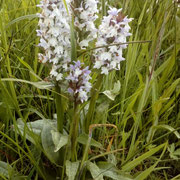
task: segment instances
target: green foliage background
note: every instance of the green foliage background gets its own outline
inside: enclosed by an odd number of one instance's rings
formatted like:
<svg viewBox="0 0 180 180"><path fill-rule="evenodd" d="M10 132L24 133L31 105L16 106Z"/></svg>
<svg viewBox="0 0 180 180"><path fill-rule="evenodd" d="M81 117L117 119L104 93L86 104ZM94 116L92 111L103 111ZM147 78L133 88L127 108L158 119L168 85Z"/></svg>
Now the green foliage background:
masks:
<svg viewBox="0 0 180 180"><path fill-rule="evenodd" d="M151 42L129 44L124 56L126 61L122 62L120 71L110 73L108 76L104 77L98 100L96 104L95 113L93 117L93 124L114 124L118 130L116 135L113 128L103 127L96 127L93 131L93 138L101 144L101 148L93 147L88 157L93 164L88 164L91 174L85 173L83 179L93 178L97 179L102 176L93 176L92 169L97 169L94 166L102 167L102 163L108 162L103 170L107 173L114 168L117 175L123 179L127 178L134 179L170 179L174 180L180 178L180 133L180 102L180 75L179 71L180 65L180 11L177 2L173 2L169 0L116 0L108 2L110 5L118 8L123 8L123 13L134 19L131 25L132 35L128 41L143 41L147 40ZM25 139L28 129L21 133L20 132L17 121L20 117L26 123L41 119L53 119L56 112L54 94L53 90L49 90L47 79L49 72L49 67L39 63L37 57L40 50L38 47L39 39L36 34L38 20L35 15L39 10L36 6L38 0L0 0L0 178L5 179L57 179L62 168L47 159L45 150L43 148L39 139L31 134L35 141L35 146ZM72 110L67 104L67 99L64 98L63 103L65 110L65 122L64 127L68 132ZM84 115L86 112L86 106L84 106L82 112L80 125L82 134L83 130ZM83 150L79 145L77 155L81 161ZM119 81L120 83L120 89L114 89L114 84ZM89 60L90 56L87 52L84 60ZM94 72L92 82L96 81L96 75ZM117 138L116 146L111 137ZM105 179L111 179L110 177L106 176ZM108 93L102 93L108 89ZM38 82L45 80L42 84ZM114 101L111 97L115 97ZM110 147L110 151L106 150ZM10 163L8 165L3 162Z"/></svg>

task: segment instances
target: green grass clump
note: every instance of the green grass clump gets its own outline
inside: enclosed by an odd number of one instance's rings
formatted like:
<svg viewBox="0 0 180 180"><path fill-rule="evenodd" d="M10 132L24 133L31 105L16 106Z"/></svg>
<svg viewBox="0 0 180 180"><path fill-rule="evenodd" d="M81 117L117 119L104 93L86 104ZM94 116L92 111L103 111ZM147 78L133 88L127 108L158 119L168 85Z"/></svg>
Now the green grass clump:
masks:
<svg viewBox="0 0 180 180"><path fill-rule="evenodd" d="M115 0L109 2L112 6L123 9L123 13L134 19L131 24L131 36L129 41L134 43L129 44L124 56L126 60L122 62L120 71L112 72L107 76L98 80L102 82L99 96L91 110L87 114L88 104L81 106L80 121L80 135L77 141L76 162L64 161L64 157L68 150L64 146L58 151L58 146L54 147L51 136L58 137L58 133L54 127L56 126L55 115L60 107L65 114L60 118L64 119L63 129L65 133L62 141L66 143L73 114L73 108L69 106L68 99L64 93L50 87L52 83L48 80L49 72L49 67L38 62L38 52L42 51L38 47L39 39L36 34L38 19L35 14L40 10L35 6L40 2L36 0L0 0L0 179L56 179L67 176L74 171L77 179L119 179L125 180L132 179L140 180L145 179L170 179L174 180L180 178L180 110L180 75L179 71L180 65L180 13L177 1L163 0L140 0L136 1L128 0ZM89 60L89 51L83 56ZM96 81L96 74L93 74L92 82ZM90 131L92 140L88 133L90 123ZM103 6L103 12L107 10ZM61 101L57 100L61 95ZM54 141L60 146L54 137ZM55 147L57 152L53 152Z"/></svg>

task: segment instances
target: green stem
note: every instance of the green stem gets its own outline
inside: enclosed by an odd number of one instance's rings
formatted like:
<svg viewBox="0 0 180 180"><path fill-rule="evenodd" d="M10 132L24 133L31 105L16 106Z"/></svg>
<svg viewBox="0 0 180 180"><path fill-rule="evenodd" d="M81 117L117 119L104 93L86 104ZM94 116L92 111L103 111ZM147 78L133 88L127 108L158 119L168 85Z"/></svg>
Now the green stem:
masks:
<svg viewBox="0 0 180 180"><path fill-rule="evenodd" d="M78 134L79 120L79 105L75 103L74 105L74 109L73 120L71 126L70 139L71 137L71 159L73 162L76 161L77 157L76 149L77 141Z"/></svg>
<svg viewBox="0 0 180 180"><path fill-rule="evenodd" d="M91 98L89 107L86 119L85 126L85 132L88 133L90 124L93 124L93 118L95 109L96 101L98 97L100 88L101 88L103 77L103 76L101 73L98 77L97 81L91 91Z"/></svg>
<svg viewBox="0 0 180 180"><path fill-rule="evenodd" d="M105 0L101 0L102 6L102 19L104 15L105 17L106 15L106 7Z"/></svg>
<svg viewBox="0 0 180 180"><path fill-rule="evenodd" d="M59 95L61 92L61 90L59 86L57 84L56 87L56 91L57 93L55 94L56 104L57 118L57 130L61 133L63 133L63 128L64 114L64 110L62 101L62 97Z"/></svg>
<svg viewBox="0 0 180 180"><path fill-rule="evenodd" d="M91 136L89 136L86 146L84 152L83 157L81 162L80 169L81 170L83 166L85 161L87 160L88 156L88 152L90 145L91 140Z"/></svg>

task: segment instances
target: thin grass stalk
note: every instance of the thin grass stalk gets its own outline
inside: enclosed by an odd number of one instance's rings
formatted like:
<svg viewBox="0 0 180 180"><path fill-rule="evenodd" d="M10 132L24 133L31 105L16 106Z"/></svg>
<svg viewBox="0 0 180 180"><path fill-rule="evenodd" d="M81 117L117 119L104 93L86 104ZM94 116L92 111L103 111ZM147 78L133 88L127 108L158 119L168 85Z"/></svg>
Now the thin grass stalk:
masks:
<svg viewBox="0 0 180 180"><path fill-rule="evenodd" d="M134 151L135 142L138 130L141 120L142 111L147 99L147 95L150 87L149 88L149 83L148 78L146 78L146 82L142 96L140 100L140 101L137 112L138 112L138 114L136 118L136 121L134 125L134 129L132 137L132 139L129 151L127 159Z"/></svg>
<svg viewBox="0 0 180 180"><path fill-rule="evenodd" d="M100 89L102 85L103 77L103 75L101 74L99 74L96 82L92 88L91 91L91 98L89 106L88 111L86 118L85 125L85 132L87 133L89 132L89 128L91 124L96 123L93 120L94 113L95 111L96 101L98 98ZM83 161L87 160L88 158L88 156L87 151L86 153L88 147L86 147L88 146L84 147L84 157ZM85 180L85 176L86 172L84 170L83 176L83 180ZM90 138L89 141L90 143Z"/></svg>
<svg viewBox="0 0 180 180"><path fill-rule="evenodd" d="M180 128L178 128L174 130L162 135L162 136L159 137L155 139L150 142L149 142L141 148L136 150L134 153L135 154L133 154L128 158L121 164L121 168L123 166L132 159L139 153L143 151L142 150L149 146L149 145L153 144L163 138L179 130L180 130Z"/></svg>
<svg viewBox="0 0 180 180"><path fill-rule="evenodd" d="M137 55L138 45L134 44L133 44L129 46L128 51L127 59L126 63L126 67L125 80L123 86L122 98L120 112L120 118L119 123L123 118L124 107L126 95L127 91L127 87L129 82L130 76L136 60L137 59ZM148 0L146 0L143 6L143 8L138 20L138 24L134 38L134 41L137 42L138 42L138 36L141 23L142 25L142 20L144 16L145 12L147 8L147 6ZM125 10L127 6L129 2L130 1L124 1ZM131 42L132 38L132 36L130 39Z"/></svg>
<svg viewBox="0 0 180 180"><path fill-rule="evenodd" d="M7 103L7 99L4 100L6 100L5 102L7 107L7 111L11 117L12 118L12 122L15 128L14 131L15 129L15 139L17 144L19 144L18 135L17 131L19 131L20 134L19 128L18 130L17 125L17 123L15 118L12 113L13 113L9 106L8 101ZM6 88L2 82L0 78L0 86L2 87L2 91L4 95L5 96L9 96L7 97L11 98L11 96ZM21 157L22 157L19 149L18 148L18 153L21 161L21 165L23 165L23 162ZM8 121L6 124L7 127L9 127L10 122Z"/></svg>
<svg viewBox="0 0 180 180"><path fill-rule="evenodd" d="M140 100L140 102L138 108L138 115L137 115L135 124L134 129L133 135L131 143L130 148L128 155L128 158L134 150L135 141L138 129L142 122L141 121L141 117L143 108L145 104L147 98L146 96L148 91L150 87L150 82L152 78L155 68L156 63L159 56L160 46L161 48L162 38L164 33L166 20L167 15L167 11L166 13L165 11L164 18L159 34L159 35L156 46L152 63L152 66L149 77L150 78L146 79L146 82L143 94Z"/></svg>
<svg viewBox="0 0 180 180"><path fill-rule="evenodd" d="M161 145L165 145L164 146L163 150L160 156L156 161L154 164L155 165L153 165L144 171L135 178L135 180L142 180L147 178L147 176L149 176L152 171L153 171L160 161L166 151L168 144L168 142L165 143Z"/></svg>
<svg viewBox="0 0 180 180"><path fill-rule="evenodd" d="M150 138L147 138L147 140L148 142L152 140L155 133L155 129L154 131L153 126L156 126L158 125L159 118L158 113L157 113L155 108L152 108L153 118L152 122L153 124L154 125L150 127L152 128L150 128L148 136ZM155 104L158 99L157 86L157 78L154 77L154 74L153 77L154 81L152 83L152 104Z"/></svg>
<svg viewBox="0 0 180 180"><path fill-rule="evenodd" d="M57 93L55 95L56 103L57 119L57 130L61 133L63 133L63 129L64 115L64 110L62 101L62 97L58 94L61 94L61 89L57 84L55 88Z"/></svg>
<svg viewBox="0 0 180 180"><path fill-rule="evenodd" d="M129 46L128 51L128 55L126 65L125 79L123 85L122 93L122 97L120 111L120 116L118 124L119 123L120 125L120 122L123 118L124 108L126 96L127 89L131 72L135 62L137 54L136 51L137 53L137 45L133 45L133 44ZM135 40L136 42L138 34L139 26L138 26L136 31Z"/></svg>
<svg viewBox="0 0 180 180"><path fill-rule="evenodd" d="M23 160L21 151L23 151L23 148L26 148L28 152L29 157L28 158L30 157L34 162L31 163L35 163L36 161L34 159L33 154L32 154L30 149L26 142L26 137L25 139L26 133L26 128L25 130L23 134L23 136L19 129L17 125L17 121L16 120L15 115L13 116L11 109L8 107L8 110L11 117L13 121L14 130L15 134L15 140L17 141L12 140L8 135L5 136L4 133L0 131L1 135L3 133L4 138L5 137L12 142L16 145L18 149L18 153L21 161L21 165L23 166ZM19 133L23 140L23 145L25 146L20 147L19 145L18 134ZM7 96L11 97L10 96L6 88L2 85L2 87L3 87L6 94L6 96ZM22 118L21 118L23 121L27 129L27 126L25 120ZM37 171L43 176L42 172L41 174L41 169L40 172L37 168ZM0 83L2 83L1 80L0 78ZM5 103L7 103L7 107L8 106L8 102ZM38 166L36 162L36 167ZM27 156L27 152L25 155Z"/></svg>
<svg viewBox="0 0 180 180"><path fill-rule="evenodd" d="M85 166L86 162L88 159L88 152L90 145L92 137L92 133L95 128L100 127L111 127L116 129L115 138L115 148L116 150L114 151L110 151L109 153L109 151L105 153L98 155L94 158L93 157L88 161L94 160L92 159L96 159L97 156L100 157L110 153L120 151L117 148L117 144L118 130L117 126L116 126L113 124L91 124L89 128L88 141L87 141L83 155L83 157L80 165L78 179L80 179L82 173ZM85 177L86 176L82 177L85 178Z"/></svg>
<svg viewBox="0 0 180 180"><path fill-rule="evenodd" d="M91 91L91 98L89 107L88 112L86 118L85 127L85 131L87 134L89 130L89 126L94 123L93 118L95 110L96 102L96 101L98 98L99 92L102 84L103 76L101 73L98 77L96 82L93 87Z"/></svg>
<svg viewBox="0 0 180 180"><path fill-rule="evenodd" d="M152 86L152 104L154 104L157 100L158 96L156 90L157 92L157 81L156 77L154 77L155 66L158 58L163 36L164 35L166 19L167 15L167 12L165 12L164 19L162 26L160 30L159 36L157 42L155 51L153 61L152 60L152 65L149 77L149 81L151 81L151 79L153 79ZM154 112L156 111L153 109L154 120L153 121L153 125L150 129L148 137L149 137L151 138L146 140L150 141L152 140L155 133L155 129L151 128L154 126L158 125L158 114ZM176 58L176 55L175 56Z"/></svg>
<svg viewBox="0 0 180 180"><path fill-rule="evenodd" d="M7 42L7 38L5 26L5 16L1 14L5 14L5 10L4 6L5 8L4 2L6 1L3 1L3 10L0 14L0 28L2 35L1 33L2 43L3 44L5 53L4 54L4 63L5 63L7 67L7 72L4 67L5 72L4 70L6 76L9 77L9 76L12 77L12 73L10 61L9 54L8 56L9 48ZM8 82L10 83L7 83L9 87L9 90L13 98L16 109L17 112L20 117L22 117L22 115L19 109L17 98L13 82Z"/></svg>
<svg viewBox="0 0 180 180"><path fill-rule="evenodd" d="M163 138L179 130L180 130L180 128L178 128L174 130L162 135L162 136L159 137L153 140L145 145L141 148L136 150L134 153L135 154L133 154L123 162L120 166L121 167L122 167L131 160L139 153L143 151L142 150L149 146L149 145L153 144ZM110 167L105 170L107 171L113 168L114 166L114 165Z"/></svg>
<svg viewBox="0 0 180 180"><path fill-rule="evenodd" d="M37 170L41 176L45 179L46 179L44 175L36 162L37 161L33 158L31 157L33 157L30 152L31 151L28 151L28 153L20 146L18 146L20 145L16 143L18 142L16 142L7 135L1 131L0 130L0 134L5 137L9 140L17 147L18 147L19 151L20 149L22 153L23 152L29 159L32 163L33 164L36 166ZM29 148L27 149L29 150ZM30 156L29 154L30 153Z"/></svg>
<svg viewBox="0 0 180 180"><path fill-rule="evenodd" d="M174 40L174 51L175 65L176 79L178 78L178 60L176 59L177 57L176 58L177 52L177 17L176 19L177 15L177 11L178 5L176 1L174 1L174 37L175 35ZM176 112L176 120L178 117L178 112L180 108L179 105L180 103L178 103L177 92L176 90L175 92L175 96Z"/></svg>

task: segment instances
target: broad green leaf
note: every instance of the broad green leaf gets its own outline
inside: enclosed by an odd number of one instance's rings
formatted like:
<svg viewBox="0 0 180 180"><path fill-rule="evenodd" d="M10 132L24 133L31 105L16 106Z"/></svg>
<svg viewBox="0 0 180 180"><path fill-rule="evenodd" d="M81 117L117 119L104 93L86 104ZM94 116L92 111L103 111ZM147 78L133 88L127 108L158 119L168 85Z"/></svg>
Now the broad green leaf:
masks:
<svg viewBox="0 0 180 180"><path fill-rule="evenodd" d="M177 156L180 156L180 149L176 149L175 151L175 144L174 143L172 144L168 147L168 151L170 152L169 156L173 159L179 160L178 159L180 158Z"/></svg>
<svg viewBox="0 0 180 180"><path fill-rule="evenodd" d="M49 121L45 120L43 121L45 121L43 127L41 134L41 137L42 145L46 155L52 163L58 163L60 157L59 156L59 152L54 152L55 148L54 142L53 141L51 132L52 130L56 130L56 126L55 128Z"/></svg>
<svg viewBox="0 0 180 180"><path fill-rule="evenodd" d="M42 113L35 108L27 108L26 111L31 112L36 114L42 119L46 119Z"/></svg>
<svg viewBox="0 0 180 180"><path fill-rule="evenodd" d="M21 121L23 120L19 118L17 121L17 126L19 129L22 135L25 134L26 139L33 143L34 145L35 143L34 137L35 138L39 138L40 135L43 127L44 121L45 120L38 120L33 122L29 122L25 124L27 125L25 126L23 121Z"/></svg>
<svg viewBox="0 0 180 180"><path fill-rule="evenodd" d="M9 178L9 173L13 171L13 169L8 163L1 161L0 162L0 175L5 177L8 178Z"/></svg>
<svg viewBox="0 0 180 180"><path fill-rule="evenodd" d="M68 142L68 136L67 135L63 135L58 132L54 130L51 130L53 142L54 142L55 148L54 152L57 152L61 147L65 146Z"/></svg>
<svg viewBox="0 0 180 180"><path fill-rule="evenodd" d="M32 82L32 86L33 84L36 88L41 89L50 89L55 86L50 82L40 81L38 82Z"/></svg>
<svg viewBox="0 0 180 180"><path fill-rule="evenodd" d="M68 176L68 180L74 180L78 170L79 166L79 161L75 162L70 162L68 159L66 162L66 175Z"/></svg>
<svg viewBox="0 0 180 180"><path fill-rule="evenodd" d="M109 154L108 157L107 161L115 165L117 165L118 161L117 163L117 156L116 158L115 154L111 153L113 154Z"/></svg>
<svg viewBox="0 0 180 180"><path fill-rule="evenodd" d="M94 122L96 122L96 124L101 123L102 123L102 124L107 122L108 111L109 107L109 102L107 101L103 101L96 107L96 111L95 120Z"/></svg>
<svg viewBox="0 0 180 180"><path fill-rule="evenodd" d="M17 121L17 125L21 133L21 134L25 134L26 139L27 139L33 143L34 145L35 143L34 138L39 138L41 134L43 127L47 120L48 121L52 126L56 127L57 122L54 120L48 120L49 119L43 120L44 119L40 120L37 120L33 122L27 122L25 127L24 124L24 123L20 117Z"/></svg>
<svg viewBox="0 0 180 180"><path fill-rule="evenodd" d="M102 175L110 178L114 180L133 180L131 178L127 177L124 175L122 175L115 171L108 170L104 170L102 174L104 174Z"/></svg>
<svg viewBox="0 0 180 180"><path fill-rule="evenodd" d="M175 151L174 150L174 155L180 156L180 148L178 149Z"/></svg>
<svg viewBox="0 0 180 180"><path fill-rule="evenodd" d="M43 120L38 120L31 122L27 122L26 124L29 129L30 130L34 133L40 136L40 134L43 128L45 121L45 120L41 119ZM24 127L24 122L20 119L18 119L17 122L18 127ZM48 120L46 119L46 121L49 121L52 125L53 123L55 127L56 123L56 122L52 120Z"/></svg>
<svg viewBox="0 0 180 180"><path fill-rule="evenodd" d="M110 100L114 101L116 96L119 94L120 89L121 85L120 86L120 81L117 81L114 85L114 86L113 90L107 90L102 93L105 94Z"/></svg>
<svg viewBox="0 0 180 180"><path fill-rule="evenodd" d="M33 82L21 79L9 78L2 78L1 81L12 81L25 83L30 84L34 86L39 89L52 89L50 88L54 87L54 84L50 83L52 82L41 81L37 82Z"/></svg>
<svg viewBox="0 0 180 180"><path fill-rule="evenodd" d="M131 170L139 164L141 163L146 159L150 157L161 149L166 145L164 144L162 144L156 147L151 149L147 152L135 159L133 161L129 162L122 167L122 170L125 171L129 171Z"/></svg>
<svg viewBox="0 0 180 180"><path fill-rule="evenodd" d="M87 168L90 172L94 180L104 180L103 177L103 175L102 175L100 170L98 166L94 163L90 162L87 162Z"/></svg>
<svg viewBox="0 0 180 180"><path fill-rule="evenodd" d="M114 180L132 180L131 176L128 174L124 174L117 169L114 164L110 163L105 161L106 162L100 161L102 162L98 162L97 164L103 176L105 176Z"/></svg>
<svg viewBox="0 0 180 180"><path fill-rule="evenodd" d="M173 153L175 149L175 147L174 143L172 144L168 147L168 151L171 153Z"/></svg>
<svg viewBox="0 0 180 180"><path fill-rule="evenodd" d="M78 142L84 145L86 145L88 141L89 136L86 134L81 134L77 139ZM99 148L103 148L102 144L93 139L91 139L90 146L93 146Z"/></svg>
<svg viewBox="0 0 180 180"><path fill-rule="evenodd" d="M107 90L102 93L105 94L110 100L114 101L116 96L116 94L114 94L109 90Z"/></svg>
<svg viewBox="0 0 180 180"><path fill-rule="evenodd" d="M115 84L114 82L114 87L112 91L115 95L116 94L119 93L121 86L119 79Z"/></svg>

